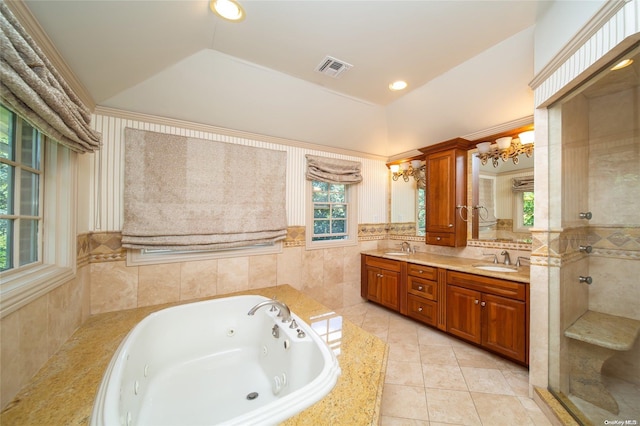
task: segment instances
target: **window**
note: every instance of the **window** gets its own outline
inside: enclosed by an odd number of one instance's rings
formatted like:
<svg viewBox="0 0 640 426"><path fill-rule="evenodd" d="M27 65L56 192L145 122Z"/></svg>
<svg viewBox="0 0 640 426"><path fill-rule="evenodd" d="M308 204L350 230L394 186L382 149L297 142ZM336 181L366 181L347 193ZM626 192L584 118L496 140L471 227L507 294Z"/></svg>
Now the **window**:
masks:
<svg viewBox="0 0 640 426"><path fill-rule="evenodd" d="M307 248L317 248L335 246L353 245L357 243L357 216L355 203L351 201L356 199L356 186L352 185L331 183L314 180L308 182L308 200L308 222L310 226L307 232Z"/></svg>
<svg viewBox="0 0 640 426"><path fill-rule="evenodd" d="M11 110L0 105L0 269L2 273L0 284L0 317L10 313L75 277L75 236L76 155L66 148L52 141Z"/></svg>
<svg viewBox="0 0 640 426"><path fill-rule="evenodd" d="M516 205L515 209L516 213L516 222L514 226L518 232L528 231L534 224L534 191L526 191L524 192L515 193L515 197Z"/></svg>
<svg viewBox="0 0 640 426"><path fill-rule="evenodd" d="M8 109L0 106L0 266L0 270L5 271L35 263L41 260L40 247L42 223L41 208L42 203L41 184L42 177L41 160L41 133Z"/></svg>
<svg viewBox="0 0 640 426"><path fill-rule="evenodd" d="M426 192L425 188L418 187L416 193L416 215L417 219L416 226L416 234L420 236L426 236Z"/></svg>

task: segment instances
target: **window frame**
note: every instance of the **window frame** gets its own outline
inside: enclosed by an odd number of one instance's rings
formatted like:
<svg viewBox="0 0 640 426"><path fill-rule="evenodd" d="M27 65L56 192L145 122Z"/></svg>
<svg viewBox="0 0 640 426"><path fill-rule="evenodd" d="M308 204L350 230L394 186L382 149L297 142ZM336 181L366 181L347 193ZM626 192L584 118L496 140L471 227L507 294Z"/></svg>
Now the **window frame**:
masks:
<svg viewBox="0 0 640 426"><path fill-rule="evenodd" d="M514 198L514 208L515 218L513 226L515 232L530 232L535 225L535 210L534 213L534 224L529 226L524 224L524 195L529 192L534 194L534 201L535 199L535 191L523 191L521 192L516 192Z"/></svg>
<svg viewBox="0 0 640 426"><path fill-rule="evenodd" d="M358 192L356 184L345 184L346 191L347 217L347 237L343 239L314 241L314 217L313 186L311 180L307 180L305 188L306 198L306 211L305 216L306 220L305 233L305 246L306 250L310 250L340 247L353 246L358 244Z"/></svg>
<svg viewBox="0 0 640 426"><path fill-rule="evenodd" d="M39 249L39 260L34 263L2 272L0 283L0 318L6 316L74 278L76 271L76 224L77 154L49 138L41 132L41 181L39 185L39 191L41 199L40 212L41 219ZM19 114L12 111L19 118Z"/></svg>

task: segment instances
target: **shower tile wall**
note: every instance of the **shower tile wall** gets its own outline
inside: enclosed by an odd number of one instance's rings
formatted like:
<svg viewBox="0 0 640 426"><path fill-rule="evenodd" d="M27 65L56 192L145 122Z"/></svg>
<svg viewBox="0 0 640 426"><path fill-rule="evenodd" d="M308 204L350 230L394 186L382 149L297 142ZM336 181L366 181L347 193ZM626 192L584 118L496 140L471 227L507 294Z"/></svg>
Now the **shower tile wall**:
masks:
<svg viewBox="0 0 640 426"><path fill-rule="evenodd" d="M640 208L640 129L638 118L628 115L637 113L637 108L628 108L640 102L640 90L634 88L607 95L586 97L580 94L562 106L562 231L558 240L561 264L559 294L561 307L556 330L558 334L555 342L559 347L558 358L559 378L550 377L551 382L559 381L559 388L568 395L567 342L562 332L587 310L591 310L640 320L640 311L637 307L640 300L640 284L637 279L640 274L640 230L637 212ZM640 343L633 350L616 356L606 365L605 372L640 385ZM581 254L577 248L581 245L593 245L593 252L589 255ZM593 277L593 285L578 283L578 276ZM589 221L579 218L579 212L591 211L594 217Z"/></svg>

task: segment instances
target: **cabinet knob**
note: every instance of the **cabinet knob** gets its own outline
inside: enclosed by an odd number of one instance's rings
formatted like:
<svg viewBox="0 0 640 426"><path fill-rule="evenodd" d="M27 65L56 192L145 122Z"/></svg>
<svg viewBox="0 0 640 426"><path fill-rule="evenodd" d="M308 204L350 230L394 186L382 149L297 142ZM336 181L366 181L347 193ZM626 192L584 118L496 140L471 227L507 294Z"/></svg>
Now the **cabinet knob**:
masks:
<svg viewBox="0 0 640 426"><path fill-rule="evenodd" d="M486 302L484 301L483 301L479 304L483 307L486 306Z"/></svg>
<svg viewBox="0 0 640 426"><path fill-rule="evenodd" d="M475 304L479 304L479 300L477 298L474 302Z"/></svg>
<svg viewBox="0 0 640 426"><path fill-rule="evenodd" d="M449 224L448 227L451 228L454 226L453 224Z"/></svg>
<svg viewBox="0 0 640 426"><path fill-rule="evenodd" d="M423 286L418 286L418 290L421 291L423 290Z"/></svg>
<svg viewBox="0 0 640 426"><path fill-rule="evenodd" d="M422 312L423 308L421 305L418 309L418 312Z"/></svg>
<svg viewBox="0 0 640 426"><path fill-rule="evenodd" d="M417 271L420 273L418 274L422 274L425 272L422 270Z"/></svg>
<svg viewBox="0 0 640 426"><path fill-rule="evenodd" d="M441 240L441 237L437 237L436 240L439 241Z"/></svg>
<svg viewBox="0 0 640 426"><path fill-rule="evenodd" d="M382 278L383 276L384 275L379 273L375 275L378 276L376 277Z"/></svg>

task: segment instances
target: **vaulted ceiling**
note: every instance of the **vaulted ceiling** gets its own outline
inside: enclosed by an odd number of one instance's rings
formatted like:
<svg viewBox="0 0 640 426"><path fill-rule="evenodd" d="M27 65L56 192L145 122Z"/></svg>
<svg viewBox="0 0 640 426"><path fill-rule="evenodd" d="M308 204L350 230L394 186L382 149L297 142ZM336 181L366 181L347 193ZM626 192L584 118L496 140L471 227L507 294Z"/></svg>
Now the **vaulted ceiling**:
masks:
<svg viewBox="0 0 640 426"><path fill-rule="evenodd" d="M155 110L151 99L148 108L128 98L139 97L138 89L164 73L170 73L173 80L162 80L162 86L206 87L221 77L203 71L196 77L180 72L180 64L191 61L190 66L224 58L280 74L284 78L295 79L366 105L385 108L479 54L535 24L536 18L550 3L545 1L288 1L242 1L247 17L241 23L232 23L221 19L212 13L206 1L25 0L26 4L67 63L98 105L137 109L139 113L172 114L170 110ZM336 79L314 71L327 54L354 66ZM193 99L193 115L180 106L181 119L193 116L196 121L208 120L195 111L220 94L203 91L209 99ZM407 81L410 86L403 92L391 92L387 85L398 78ZM197 98L197 90L189 91L188 87L183 92ZM252 81L245 81L241 85L252 91ZM210 123L216 125L237 125L232 122Z"/></svg>

